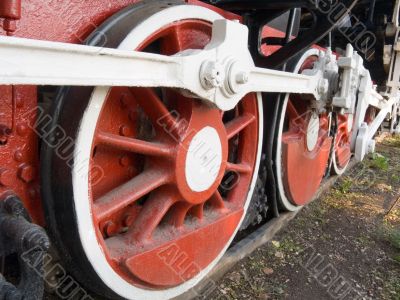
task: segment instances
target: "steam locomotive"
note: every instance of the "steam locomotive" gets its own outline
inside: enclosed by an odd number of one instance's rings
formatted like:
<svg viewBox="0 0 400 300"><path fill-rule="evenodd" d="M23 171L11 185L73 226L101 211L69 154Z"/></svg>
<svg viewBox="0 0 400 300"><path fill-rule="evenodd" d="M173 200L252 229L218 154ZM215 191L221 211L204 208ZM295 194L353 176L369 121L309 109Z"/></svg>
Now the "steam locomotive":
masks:
<svg viewBox="0 0 400 300"><path fill-rule="evenodd" d="M374 137L379 130L399 133L399 82L400 78L399 13L400 1L396 0L159 0L86 0L2 0L0 4L0 193L0 256L18 258L18 279L0 273L0 299L43 299L45 281L48 288L63 287L65 298L86 299L96 295L111 299L169 299L183 295L207 276L233 242L285 211L297 211L312 201L323 179L332 174L343 175L352 159L360 161L375 148Z"/></svg>

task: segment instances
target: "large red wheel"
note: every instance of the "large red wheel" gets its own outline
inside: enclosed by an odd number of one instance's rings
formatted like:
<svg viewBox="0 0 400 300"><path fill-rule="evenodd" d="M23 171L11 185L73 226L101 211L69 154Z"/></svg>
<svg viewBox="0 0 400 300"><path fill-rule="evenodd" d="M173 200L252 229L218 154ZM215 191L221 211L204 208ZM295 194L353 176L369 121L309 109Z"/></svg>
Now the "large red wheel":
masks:
<svg viewBox="0 0 400 300"><path fill-rule="evenodd" d="M294 211L310 202L317 191L320 185L327 168L332 141L330 134L331 118L330 114L318 112L318 107L310 100L304 99L297 95L287 95L282 106L277 136L276 159L276 165L277 184L280 197L280 203L284 210ZM306 52L299 61L294 71L300 73L306 69L311 69L318 58L318 51L313 49Z"/></svg>
<svg viewBox="0 0 400 300"><path fill-rule="evenodd" d="M79 255L86 257L85 263L74 268L95 283L97 292L107 290L108 295L117 295L130 299L168 299L181 294L193 286L209 272L226 250L236 233L243 219L253 191L258 171L262 139L262 117L261 98L255 94L247 95L234 110L224 113L204 102L183 96L172 89L122 88L94 88L87 99L80 99L79 109L70 109L78 95L76 91L69 92L71 102L65 102L66 109L60 124L71 128L76 137L70 186L64 186L71 189L68 209L77 220L62 230L60 212L53 208L58 227L57 234L72 238L71 229L79 240L63 245L72 257ZM170 5L165 1L159 3L135 7L128 17L142 20L131 27L119 47L170 55L189 49L202 49L210 40L212 22L222 16L205 8L188 5ZM66 165L61 165L53 174L55 182L60 168L66 172ZM125 22L113 20L113 26L126 26ZM75 252L76 243L80 243L81 251ZM92 273L86 270L89 263Z"/></svg>

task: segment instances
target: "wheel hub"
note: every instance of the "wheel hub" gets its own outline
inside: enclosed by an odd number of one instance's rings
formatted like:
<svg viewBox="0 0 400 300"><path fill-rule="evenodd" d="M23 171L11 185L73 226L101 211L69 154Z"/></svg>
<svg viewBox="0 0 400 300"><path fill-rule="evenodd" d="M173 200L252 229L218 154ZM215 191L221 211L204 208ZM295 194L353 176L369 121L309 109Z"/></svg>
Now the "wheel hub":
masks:
<svg viewBox="0 0 400 300"><path fill-rule="evenodd" d="M225 172L225 168L228 155L228 140L226 132L219 110L204 106L194 105L191 119L181 142L178 142L178 149L175 161L175 175L176 185L182 198L188 203L193 204L201 204L208 200L217 189L220 184Z"/></svg>
<svg viewBox="0 0 400 300"><path fill-rule="evenodd" d="M196 134L190 143L186 158L185 172L187 184L195 192L202 192L210 188L215 182L220 172L222 161L222 146L220 138L217 131L212 127L205 127Z"/></svg>

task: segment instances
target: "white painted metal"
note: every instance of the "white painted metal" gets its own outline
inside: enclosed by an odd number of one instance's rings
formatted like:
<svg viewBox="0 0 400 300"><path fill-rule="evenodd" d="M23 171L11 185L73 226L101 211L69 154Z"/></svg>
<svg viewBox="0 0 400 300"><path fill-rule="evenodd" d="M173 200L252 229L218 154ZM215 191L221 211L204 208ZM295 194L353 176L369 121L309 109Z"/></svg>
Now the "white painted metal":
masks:
<svg viewBox="0 0 400 300"><path fill-rule="evenodd" d="M394 104L399 101L397 97L391 97L387 102L386 106L380 110L380 111L371 124L368 125L367 123L363 122L358 129L358 133L356 137L355 154L355 158L360 161L364 159L365 155L369 153L374 151L375 147L374 135L378 130L384 120L391 111Z"/></svg>
<svg viewBox="0 0 400 300"><path fill-rule="evenodd" d="M210 188L215 182L221 169L222 161L222 147L220 138L217 131L213 127L207 126L196 133L188 148L185 164L185 175L188 186L195 192L202 192Z"/></svg>
<svg viewBox="0 0 400 300"><path fill-rule="evenodd" d="M352 131L354 122L354 115L352 114L348 114L347 119L347 130L349 134Z"/></svg>
<svg viewBox="0 0 400 300"><path fill-rule="evenodd" d="M170 299L182 294L193 287L203 279L219 261L231 243L244 218L244 214L233 236L215 260L194 278L176 287L159 290L136 287L117 274L111 267L105 257L102 249L98 243L93 222L91 217L91 213L88 177L92 143L97 122L102 108L109 91L109 87L97 87L94 91L81 123L76 142L74 167L72 168L74 201L76 208L77 221L82 245L88 258L97 274L110 289L125 299L157 300L162 299ZM123 49L135 49L150 35L167 25L179 20L196 18L211 23L222 17L210 10L197 6L185 5L183 6L174 6L158 12L137 26L126 38L118 48ZM262 99L261 94L257 94L257 100L259 108L259 136L254 138L257 142L257 158L251 184L244 209L246 213L253 194L257 179L261 155L264 125L263 120Z"/></svg>
<svg viewBox="0 0 400 300"><path fill-rule="evenodd" d="M353 113L355 108L354 106L356 102L356 93L358 85L358 81L360 76L360 71L362 64L362 60L360 56L354 54L354 50L352 46L348 43L346 50L346 56L338 58L338 64L341 69L341 87L340 91L337 96L333 97L333 106L341 108L348 110L348 112Z"/></svg>
<svg viewBox="0 0 400 300"><path fill-rule="evenodd" d="M333 105L341 109L341 113L354 114L353 133L351 140L351 147L357 160L363 160L366 154L374 150L375 143L373 139L375 134L386 117L392 113L393 107L399 103L400 71L400 57L393 57L391 64L389 80L388 85L391 89L390 94L382 95L376 92L376 88L373 84L369 71L364 67L362 58L356 53L351 45L347 45L346 56L339 58L338 63L341 69L342 74L341 79L341 89L336 98L334 96ZM365 123L365 119L367 110L371 106L377 108L379 113L371 124Z"/></svg>
<svg viewBox="0 0 400 300"><path fill-rule="evenodd" d="M118 86L128 86L132 85L145 86L155 86L182 87L178 76L179 62L176 58L148 53L71 44L26 39L0 36L0 69L0 84L22 84L45 85Z"/></svg>
<svg viewBox="0 0 400 300"><path fill-rule="evenodd" d="M213 33L211 42L203 51L188 50L171 57L153 54L117 49L111 49L7 37L0 37L0 84L62 85L107 86L169 87L180 89L190 93L195 97L210 101L223 110L231 110L248 92L286 92L315 95L316 100L320 98L319 87L323 82L323 73L317 72L312 76L256 68L247 46L248 38L248 31L247 27L239 23L217 18L213 24Z"/></svg>
<svg viewBox="0 0 400 300"><path fill-rule="evenodd" d="M309 152L313 151L318 141L320 126L320 122L318 114L314 112L311 117L307 127L306 140L307 148Z"/></svg>
<svg viewBox="0 0 400 300"><path fill-rule="evenodd" d="M271 92L282 93L282 91L287 93L306 94L312 94L315 98L319 98L318 88L320 79L322 79L322 74L319 72L312 76L279 71L259 68L255 68L250 74L249 79L249 91L267 92ZM295 85L291 86L293 82Z"/></svg>

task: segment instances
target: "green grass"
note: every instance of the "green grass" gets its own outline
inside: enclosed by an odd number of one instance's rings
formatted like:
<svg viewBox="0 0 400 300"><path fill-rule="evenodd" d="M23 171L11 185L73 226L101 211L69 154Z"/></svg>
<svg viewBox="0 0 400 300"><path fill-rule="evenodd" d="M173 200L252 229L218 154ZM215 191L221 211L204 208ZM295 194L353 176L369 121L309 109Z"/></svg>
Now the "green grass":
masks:
<svg viewBox="0 0 400 300"><path fill-rule="evenodd" d="M397 262L400 263L400 254L396 255L392 258Z"/></svg>
<svg viewBox="0 0 400 300"><path fill-rule="evenodd" d="M389 235L388 236L389 240L393 247L397 249L398 250L400 250L400 230L397 230L393 229L389 231Z"/></svg>
<svg viewBox="0 0 400 300"><path fill-rule="evenodd" d="M386 282L385 287L385 294L386 294L384 299L400 300L400 278L391 278Z"/></svg>
<svg viewBox="0 0 400 300"><path fill-rule="evenodd" d="M387 171L389 167L389 163L388 159L384 156L380 154L376 153L375 153L372 155L372 159L368 161L368 164L370 168L376 169L378 170Z"/></svg>
<svg viewBox="0 0 400 300"><path fill-rule="evenodd" d="M392 182L395 182L396 183L400 182L400 176L396 174L392 174L391 177Z"/></svg>
<svg viewBox="0 0 400 300"><path fill-rule="evenodd" d="M353 181L349 178L344 178L338 188L339 192L342 194L347 194L350 190L353 184Z"/></svg>
<svg viewBox="0 0 400 300"><path fill-rule="evenodd" d="M361 244L365 246L369 245L371 242L370 237L364 236L358 236L356 240Z"/></svg>
<svg viewBox="0 0 400 300"><path fill-rule="evenodd" d="M297 252L301 251L302 247L293 241L294 240L288 239L287 238L281 241L279 249L280 249L287 253L293 252Z"/></svg>

